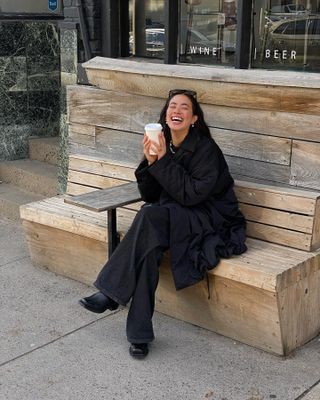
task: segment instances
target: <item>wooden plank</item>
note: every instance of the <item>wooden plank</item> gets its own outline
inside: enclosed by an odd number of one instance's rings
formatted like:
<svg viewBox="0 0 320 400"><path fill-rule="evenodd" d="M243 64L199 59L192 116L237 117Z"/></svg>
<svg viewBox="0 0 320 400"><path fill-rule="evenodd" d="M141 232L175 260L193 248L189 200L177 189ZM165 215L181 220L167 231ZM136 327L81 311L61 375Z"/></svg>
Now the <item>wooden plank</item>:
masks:
<svg viewBox="0 0 320 400"><path fill-rule="evenodd" d="M264 224L280 227L305 233L312 234L313 230L314 219L312 216L308 216L299 214L291 213L263 207L259 207L243 203L240 203L240 208L244 215L247 220Z"/></svg>
<svg viewBox="0 0 320 400"><path fill-rule="evenodd" d="M269 136L223 129L211 128L210 130L212 136L219 146L225 155L234 156L238 156L243 158L274 163L277 164L290 165L291 153L291 140L284 138L277 138Z"/></svg>
<svg viewBox="0 0 320 400"><path fill-rule="evenodd" d="M225 156L226 160L229 166L231 172L236 178L240 179L253 178L262 180L266 181L282 183L288 184L290 175L290 167L285 165L281 165L273 164L266 162L259 161L242 158L241 157Z"/></svg>
<svg viewBox="0 0 320 400"><path fill-rule="evenodd" d="M68 181L82 185L89 186L98 189L104 189L110 187L117 186L128 182L126 181L112 178L94 174L75 171L69 169L68 177Z"/></svg>
<svg viewBox="0 0 320 400"><path fill-rule="evenodd" d="M117 165L121 165L126 167L135 169L138 165L142 157L137 158L136 160L132 160L128 158L124 157L123 152L119 149L109 149L105 147L101 149L98 147L91 147L77 143L72 143L72 141L69 145L69 154L74 155L83 156L85 159L90 157L103 160L111 165L113 163Z"/></svg>
<svg viewBox="0 0 320 400"><path fill-rule="evenodd" d="M130 203L141 200L141 196L137 186L136 182L132 182L120 186L109 188L106 190L101 190L98 192L94 192L68 198L65 198L65 202L69 204L75 205L81 207L91 210L99 212L114 208L123 206Z"/></svg>
<svg viewBox="0 0 320 400"><path fill-rule="evenodd" d="M135 180L134 168L122 165L116 164L107 160L101 159L94 157L79 155L74 154L69 156L69 168L73 170L78 171L92 173L113 178L121 179L131 181Z"/></svg>
<svg viewBox="0 0 320 400"><path fill-rule="evenodd" d="M71 101L69 105L70 120L93 124L102 127L107 127L115 129L142 133L146 122L157 121L165 100L157 98L109 91L93 88L89 86L80 85L68 87L68 91ZM228 129L241 132L259 133L279 137L301 139L319 142L320 115L305 115L294 113L243 108L238 108L227 106L201 104L205 114L205 119L209 126L224 129ZM80 131L81 124L73 124L77 126L77 132L84 133ZM231 115L237 115L237 118L230 118Z"/></svg>
<svg viewBox="0 0 320 400"><path fill-rule="evenodd" d="M320 197L317 201L315 210L314 223L313 229L312 244L311 248L313 252L314 251L320 248Z"/></svg>
<svg viewBox="0 0 320 400"><path fill-rule="evenodd" d="M143 155L143 147L142 143L143 137L141 134L135 134L131 132L119 131L109 129L101 128L97 128L96 137L96 145L100 152L105 149L106 153L113 159L121 161L136 163L142 159Z"/></svg>
<svg viewBox="0 0 320 400"><path fill-rule="evenodd" d="M41 224L29 221L23 220L22 224L25 231L31 258L34 265L41 267L45 267L53 272L84 283L88 285L92 285L108 256L107 243L80 235Z"/></svg>
<svg viewBox="0 0 320 400"><path fill-rule="evenodd" d="M320 120L320 115L312 115L252 109L238 108L224 106L201 104L205 115L205 119L209 126L223 129L227 129L246 132L257 133L286 138L299 139L310 141L319 142ZM237 118L231 118L234 114Z"/></svg>
<svg viewBox="0 0 320 400"><path fill-rule="evenodd" d="M286 229L281 228L258 223L249 221L247 223L247 234L248 236L275 243L307 251L311 251L311 235L295 231L291 231Z"/></svg>
<svg viewBox="0 0 320 400"><path fill-rule="evenodd" d="M299 192L297 189L293 189L292 193L285 188L283 193L281 189L273 186L262 185L253 183L248 183L241 181L236 181L235 192L239 202L286 211L309 215L314 215L315 211L316 198L312 197L303 197L299 196ZM309 192L313 194L315 192Z"/></svg>
<svg viewBox="0 0 320 400"><path fill-rule="evenodd" d="M84 64L85 70L97 69L113 71L120 71L129 73L169 77L177 78L178 77L184 78L186 77L197 80L208 80L239 83L261 84L281 86L285 85L291 87L320 88L319 77L314 74L290 71L273 71L260 69L240 70L215 66L215 68L195 65L165 65L161 62L157 63L142 62L130 60L105 58L103 57L95 57Z"/></svg>
<svg viewBox="0 0 320 400"><path fill-rule="evenodd" d="M69 126L69 135L72 134L78 134L91 136L95 136L95 129L96 129L94 125L90 125L74 123L70 123ZM86 93L89 91L85 91Z"/></svg>
<svg viewBox="0 0 320 400"><path fill-rule="evenodd" d="M293 185L312 188L315 189L320 189L320 143L314 143L299 141L294 140L293 142L291 171L290 182Z"/></svg>
<svg viewBox="0 0 320 400"><path fill-rule="evenodd" d="M68 181L67 185L66 194L72 196L78 195L91 192L98 189L89 186L81 185L73 183L69 181Z"/></svg>
<svg viewBox="0 0 320 400"><path fill-rule="evenodd" d="M94 147L96 144L96 140L95 136L93 136L77 133L79 132L75 132L69 131L69 142L82 144L87 146Z"/></svg>
<svg viewBox="0 0 320 400"><path fill-rule="evenodd" d="M68 88L67 93L68 97L69 119L71 123L95 125L99 127L105 127L118 130L142 132L146 123L158 121L160 112L164 104L163 99L154 98L150 98L143 96L135 96L122 92L108 91L81 85L82 86L72 86Z"/></svg>
<svg viewBox="0 0 320 400"><path fill-rule="evenodd" d="M190 78L186 77L160 76L160 73L150 75L143 73L132 73L127 71L115 70L110 70L107 65L105 68L97 69L90 68L87 71L89 82L94 85L107 90L118 90L130 93L154 97L157 92L157 97L166 98L169 91L175 87L197 90L199 101L204 103L242 108L248 108L292 112L318 115L320 111L320 97L318 88L301 88L251 83L226 82L222 80L214 81L213 76L206 80L197 79L196 76Z"/></svg>
<svg viewBox="0 0 320 400"><path fill-rule="evenodd" d="M282 354L282 347L277 304L275 293L243 284L238 282L217 276L210 275L211 298L209 299L205 281L181 291L175 290L169 264L165 259L160 268L160 279L156 295L156 310L170 316L213 331L276 354Z"/></svg>
<svg viewBox="0 0 320 400"><path fill-rule="evenodd" d="M309 341L319 333L320 327L319 311L320 297L320 270L317 270L307 276L296 284L288 287L279 293L278 297L283 345L285 354Z"/></svg>

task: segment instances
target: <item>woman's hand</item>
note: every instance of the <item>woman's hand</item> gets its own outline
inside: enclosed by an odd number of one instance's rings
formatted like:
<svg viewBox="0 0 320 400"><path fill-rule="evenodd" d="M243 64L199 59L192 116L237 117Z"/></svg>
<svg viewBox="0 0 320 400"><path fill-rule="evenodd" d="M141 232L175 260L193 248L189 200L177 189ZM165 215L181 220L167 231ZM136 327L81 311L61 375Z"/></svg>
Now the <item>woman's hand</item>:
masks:
<svg viewBox="0 0 320 400"><path fill-rule="evenodd" d="M160 160L166 153L166 144L163 132L158 135L159 144L149 139L147 135L145 134L144 133L143 146L144 155L145 155L148 162L150 164L154 163L156 160ZM150 149L151 149L153 153L157 153L155 154L150 154Z"/></svg>

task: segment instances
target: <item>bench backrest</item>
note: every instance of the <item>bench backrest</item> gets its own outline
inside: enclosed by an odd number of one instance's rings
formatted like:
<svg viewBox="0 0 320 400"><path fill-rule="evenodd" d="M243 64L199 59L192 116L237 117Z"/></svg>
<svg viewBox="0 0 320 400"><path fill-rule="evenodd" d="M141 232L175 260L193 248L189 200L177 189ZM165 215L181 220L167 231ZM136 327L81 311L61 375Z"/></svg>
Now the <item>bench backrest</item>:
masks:
<svg viewBox="0 0 320 400"><path fill-rule="evenodd" d="M162 99L150 98L150 104L138 104L138 100L143 96L133 96L123 93L118 93L87 87L70 87L69 92L69 139L70 143L69 170L67 190L67 195L75 195L122 184L135 179L134 170L142 156L142 143L143 121L156 121L158 112L163 102ZM303 189L291 188L284 184L280 186L271 183L248 182L242 179L236 179L236 193L240 202L240 206L248 222L248 236L308 251L312 251L320 247L320 193ZM282 161L281 155L276 156L273 146L265 157L278 157ZM258 141L264 152L269 147ZM117 109L124 108L124 112L120 113ZM213 133L213 137L219 136L218 132ZM223 143L230 141L228 137ZM97 105L92 109L93 103ZM101 110L100 103L104 106ZM132 97L136 102L132 103Z"/></svg>

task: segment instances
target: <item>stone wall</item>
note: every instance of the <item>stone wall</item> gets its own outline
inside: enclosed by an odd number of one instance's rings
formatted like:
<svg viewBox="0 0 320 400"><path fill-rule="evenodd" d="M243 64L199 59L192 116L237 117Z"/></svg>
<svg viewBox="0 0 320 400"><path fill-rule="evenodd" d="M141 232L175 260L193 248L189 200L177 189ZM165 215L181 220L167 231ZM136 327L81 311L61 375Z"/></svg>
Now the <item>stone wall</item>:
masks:
<svg viewBox="0 0 320 400"><path fill-rule="evenodd" d="M28 157L28 137L33 135L42 136L56 136L59 132L60 110L60 44L59 35L56 23L43 21L0 21L0 156L0 160L9 160Z"/></svg>

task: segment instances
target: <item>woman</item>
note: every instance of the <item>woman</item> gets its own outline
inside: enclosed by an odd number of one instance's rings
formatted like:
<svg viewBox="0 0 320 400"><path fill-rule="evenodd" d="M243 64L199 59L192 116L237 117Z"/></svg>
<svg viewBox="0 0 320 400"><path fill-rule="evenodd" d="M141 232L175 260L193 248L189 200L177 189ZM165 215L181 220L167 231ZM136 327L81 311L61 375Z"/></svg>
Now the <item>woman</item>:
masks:
<svg viewBox="0 0 320 400"><path fill-rule="evenodd" d="M177 89L169 92L169 96L159 118L164 130L159 136L159 143L153 142L144 134L143 149L145 157L135 172L142 198L146 203L137 214L128 232L99 274L95 284L99 291L93 295L80 300L81 305L92 312L103 312L108 309L115 310L119 304L126 305L131 300L127 321L127 337L130 344L129 352L134 357L145 357L148 353L148 343L154 339L152 320L154 309L155 292L158 284L159 268L163 252L170 247L171 259L171 266L176 289L179 290L196 283L206 277L207 271L217 265L220 258L242 253L246 250L245 241L245 221L238 207L238 203L233 190L233 181L222 153L220 149L210 135L210 131L204 120L203 113L193 91ZM150 156L150 148L156 154Z"/></svg>

